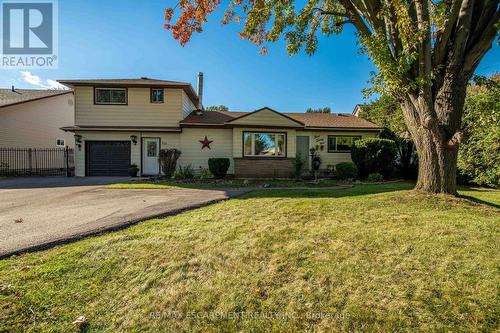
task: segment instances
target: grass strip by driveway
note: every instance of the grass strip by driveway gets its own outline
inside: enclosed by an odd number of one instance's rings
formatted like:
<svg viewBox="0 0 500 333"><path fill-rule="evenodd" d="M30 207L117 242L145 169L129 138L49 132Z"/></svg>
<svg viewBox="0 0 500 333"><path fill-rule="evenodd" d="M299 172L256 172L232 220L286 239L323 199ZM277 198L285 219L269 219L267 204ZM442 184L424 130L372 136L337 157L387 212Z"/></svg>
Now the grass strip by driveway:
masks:
<svg viewBox="0 0 500 333"><path fill-rule="evenodd" d="M500 210L494 206L500 202L500 190L464 189L460 193L475 200L423 194L408 190L412 184L396 183L381 185L365 185L343 190L282 190L253 192L246 196L167 218L148 221L124 230L84 240L42 252L28 254L0 261L0 331L17 332L75 332L71 322L82 315L88 318L87 332L217 332L372 331L447 331L451 332L492 331L499 328L499 314Z"/></svg>

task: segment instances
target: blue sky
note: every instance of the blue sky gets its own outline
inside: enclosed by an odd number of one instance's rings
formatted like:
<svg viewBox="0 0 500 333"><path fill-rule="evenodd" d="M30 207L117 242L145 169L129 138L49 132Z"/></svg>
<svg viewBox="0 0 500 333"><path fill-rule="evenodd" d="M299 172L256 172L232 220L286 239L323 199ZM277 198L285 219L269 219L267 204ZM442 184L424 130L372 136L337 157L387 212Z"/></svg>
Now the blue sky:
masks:
<svg viewBox="0 0 500 333"><path fill-rule="evenodd" d="M366 56L360 54L352 28L347 28L341 36L321 37L317 53L311 57L303 53L292 57L287 56L283 42L271 45L268 55L259 55L257 47L238 37L239 26L220 26L221 8L212 16L203 33L194 35L189 44L182 48L163 27L164 8L171 6L175 1L161 0L135 1L131 0L109 1L59 0L59 69L33 70L23 75L19 70L0 70L0 87L11 87L37 88L30 81L45 85L47 80L89 78L129 78L145 76L155 78L191 82L195 87L197 71L203 71L205 76L204 106L223 104L235 111L251 111L266 105L282 112L302 112L309 107L331 107L334 112L351 112L355 104L363 102L361 90L368 86L369 73L376 69ZM500 70L500 48L496 46L486 55L476 73L486 75Z"/></svg>

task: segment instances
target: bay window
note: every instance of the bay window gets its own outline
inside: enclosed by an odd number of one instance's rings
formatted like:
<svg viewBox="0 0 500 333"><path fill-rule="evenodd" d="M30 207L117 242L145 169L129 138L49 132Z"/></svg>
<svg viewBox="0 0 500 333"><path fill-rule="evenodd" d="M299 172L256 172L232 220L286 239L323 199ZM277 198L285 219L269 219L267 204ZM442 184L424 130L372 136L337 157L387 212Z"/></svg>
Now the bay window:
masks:
<svg viewBox="0 0 500 333"><path fill-rule="evenodd" d="M329 153L334 152L350 152L352 146L356 140L361 139L361 136L328 136L328 151Z"/></svg>
<svg viewBox="0 0 500 333"><path fill-rule="evenodd" d="M286 133L258 132L243 132L243 156L258 157L286 157Z"/></svg>

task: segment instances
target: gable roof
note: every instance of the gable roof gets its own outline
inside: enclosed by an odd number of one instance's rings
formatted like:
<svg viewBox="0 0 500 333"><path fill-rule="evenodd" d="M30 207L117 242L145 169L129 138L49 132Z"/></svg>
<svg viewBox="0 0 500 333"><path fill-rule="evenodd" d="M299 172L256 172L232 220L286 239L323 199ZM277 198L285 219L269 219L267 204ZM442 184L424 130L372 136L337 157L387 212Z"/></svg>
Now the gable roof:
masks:
<svg viewBox="0 0 500 333"><path fill-rule="evenodd" d="M300 124L305 128L313 128L326 129L330 128L335 129L355 129L380 130L379 126L367 120L348 114L335 114L313 113L282 113L272 110L287 118L295 121ZM219 111L205 111L200 115L194 111L180 122L181 126L225 126L230 125L233 120L241 118L256 112L241 112Z"/></svg>
<svg viewBox="0 0 500 333"><path fill-rule="evenodd" d="M144 77L139 78L113 79L88 79L66 80L56 80L60 83L71 87L80 86L92 86L129 87L154 87L177 88L183 89L185 93L189 96L193 104L197 105L198 101L198 97L191 84L186 82L162 80Z"/></svg>
<svg viewBox="0 0 500 333"><path fill-rule="evenodd" d="M357 117L358 117L360 112L362 112L369 106L366 104L356 104L352 112L352 116L353 115Z"/></svg>
<svg viewBox="0 0 500 333"><path fill-rule="evenodd" d="M49 90L27 89L15 89L14 91L11 89L0 89L0 108L42 99L50 97L73 93L73 90Z"/></svg>
<svg viewBox="0 0 500 333"><path fill-rule="evenodd" d="M268 111L273 113L280 117L282 117L295 123L299 126L304 126L305 124L301 121L295 119L287 115L288 114L278 112L268 107L264 107L259 109L252 112L245 113L241 113L240 115L233 118L227 121L227 123L230 123L255 114L264 111Z"/></svg>

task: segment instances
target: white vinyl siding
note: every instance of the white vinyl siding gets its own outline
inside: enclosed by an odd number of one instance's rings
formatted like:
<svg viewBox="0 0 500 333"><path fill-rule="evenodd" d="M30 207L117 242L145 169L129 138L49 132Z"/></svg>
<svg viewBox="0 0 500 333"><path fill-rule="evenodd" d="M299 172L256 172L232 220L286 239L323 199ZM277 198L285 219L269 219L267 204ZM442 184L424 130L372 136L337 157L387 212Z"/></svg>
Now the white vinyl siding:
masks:
<svg viewBox="0 0 500 333"><path fill-rule="evenodd" d="M184 166L188 164L192 165L196 172L200 171L200 167L204 168L208 168L208 159L218 157L230 159L230 165L228 173L232 174L234 169L233 170L232 149L233 145L232 134L232 129L212 129L184 128L182 134L180 134L181 141L180 148L182 154L179 160L179 164ZM201 149L202 145L198 140L203 140L206 135L209 140L213 141L210 145L210 149L207 148Z"/></svg>
<svg viewBox="0 0 500 333"><path fill-rule="evenodd" d="M290 119L285 116L272 111L267 109L263 109L263 110L247 115L235 120L230 122L230 124L235 125L250 125L269 126L292 127L300 127L301 125L293 120Z"/></svg>
<svg viewBox="0 0 500 333"><path fill-rule="evenodd" d="M72 93L60 95L9 106L0 109L0 147L33 148L56 148L56 139L63 139L70 148L74 147L73 133L63 131L59 128L74 125L74 98Z"/></svg>
<svg viewBox="0 0 500 333"><path fill-rule="evenodd" d="M150 88L128 88L128 105L94 105L93 87L75 87L75 124L81 126L126 126L179 127L179 121L183 119L183 89L165 89L164 95L165 103L151 103L150 98Z"/></svg>
<svg viewBox="0 0 500 333"><path fill-rule="evenodd" d="M189 115L190 113L196 109L196 107L188 96L183 90L182 93L182 111L183 119Z"/></svg>
<svg viewBox="0 0 500 333"><path fill-rule="evenodd" d="M379 133L378 131L329 131L299 130L297 132L297 136L309 136L309 144L310 148L316 148L321 159L321 164L320 169L327 169L327 165L335 165L342 162L352 162L350 151L344 152L328 153L328 136L346 136L366 138L373 137L377 137Z"/></svg>

